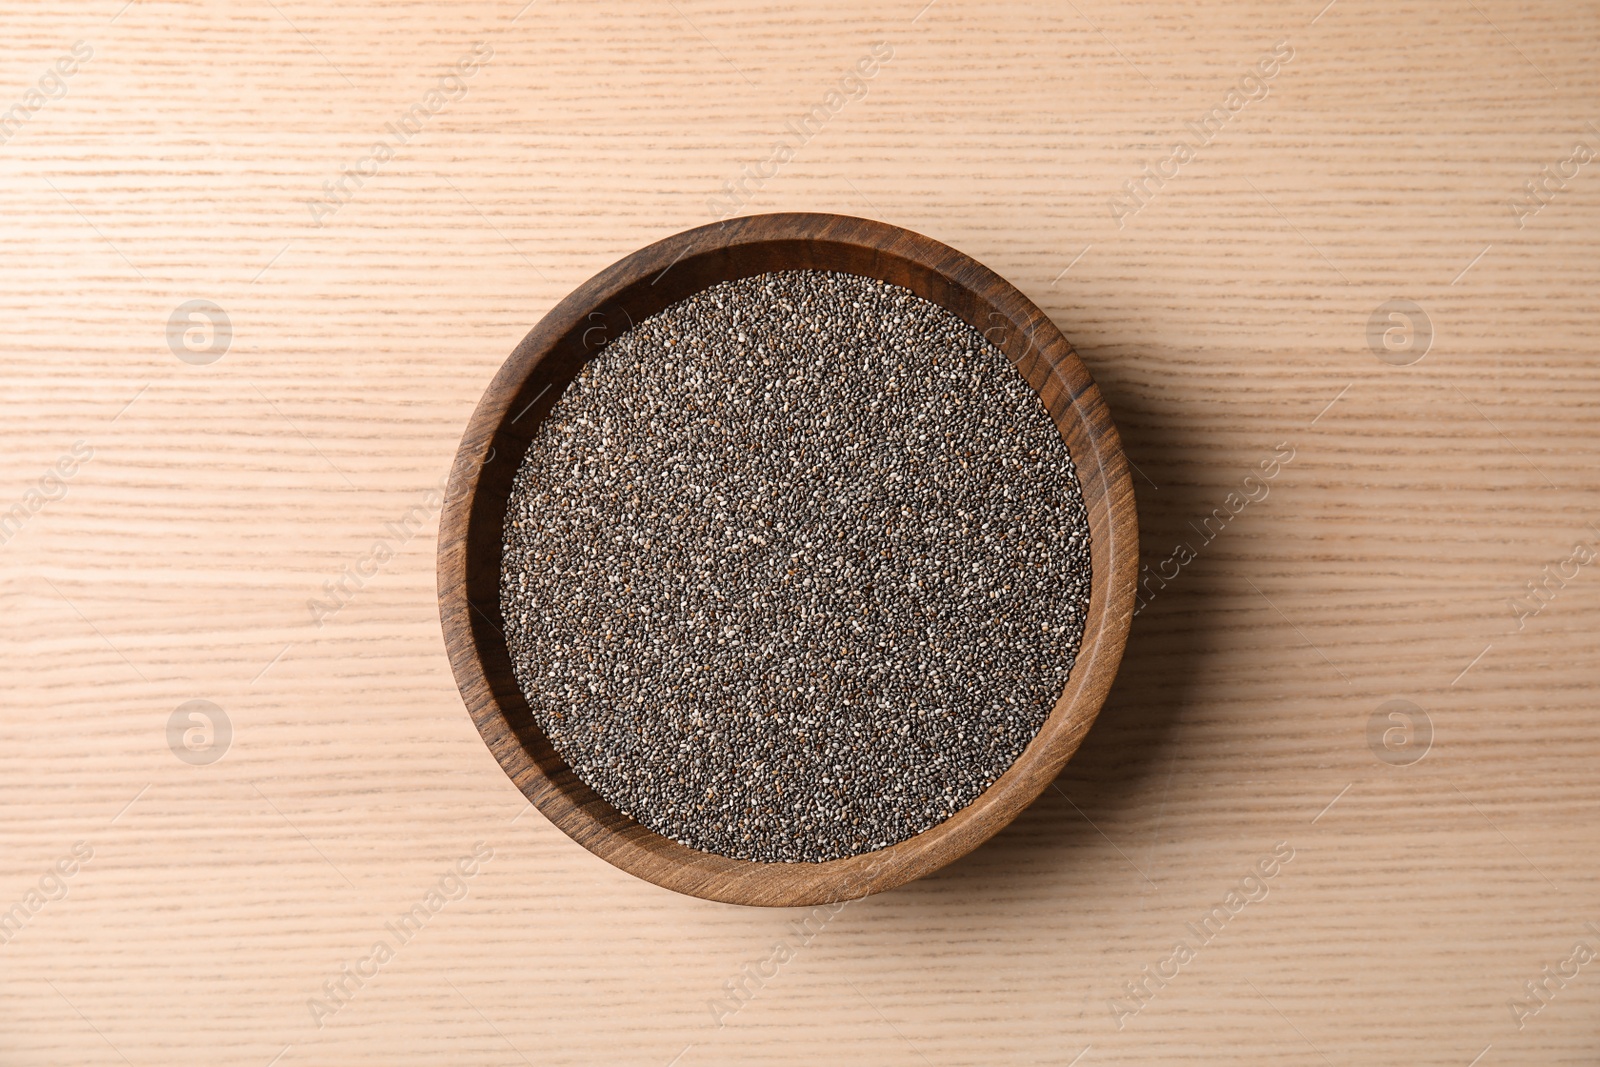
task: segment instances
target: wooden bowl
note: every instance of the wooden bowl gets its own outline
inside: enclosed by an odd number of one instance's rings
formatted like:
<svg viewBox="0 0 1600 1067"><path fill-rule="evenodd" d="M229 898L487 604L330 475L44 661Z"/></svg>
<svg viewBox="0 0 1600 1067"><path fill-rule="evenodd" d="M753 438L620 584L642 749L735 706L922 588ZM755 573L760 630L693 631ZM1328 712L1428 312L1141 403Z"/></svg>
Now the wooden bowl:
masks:
<svg viewBox="0 0 1600 1067"><path fill-rule="evenodd" d="M1053 781L1094 720L1117 671L1131 616L1138 551L1135 508L1127 462L1104 400L1069 343L1045 314L1005 280L969 257L928 237L879 222L825 214L772 214L735 219L686 231L637 251L590 279L548 313L516 348L488 387L462 438L442 516L438 552L438 583L443 630L455 677L478 730L508 776L550 821L588 850L629 873L685 894L746 905L801 906L846 900L886 890L933 871L972 850L1011 821ZM638 321L716 282L782 269L820 269L853 273L901 285L966 320L1008 356L1041 397L1070 450L1089 515L1093 587L1085 630L1071 678L1043 727L1012 766L966 808L913 838L867 854L819 863L761 863L701 852L661 836L618 811L575 775L536 724L513 673L500 610L502 526L514 475L538 426L583 364Z"/></svg>

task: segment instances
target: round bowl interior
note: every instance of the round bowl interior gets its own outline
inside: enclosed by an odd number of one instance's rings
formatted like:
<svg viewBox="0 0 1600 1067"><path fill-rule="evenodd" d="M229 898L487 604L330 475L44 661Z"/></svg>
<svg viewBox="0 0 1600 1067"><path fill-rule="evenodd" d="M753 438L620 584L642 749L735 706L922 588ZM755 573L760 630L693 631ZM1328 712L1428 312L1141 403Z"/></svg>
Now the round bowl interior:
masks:
<svg viewBox="0 0 1600 1067"><path fill-rule="evenodd" d="M796 906L835 902L879 892L924 875L975 848L1014 818L1047 787L1079 744L1105 698L1121 657L1131 615L1138 546L1132 486L1120 442L1102 397L1072 347L1047 316L1011 285L973 259L928 237L882 223L821 213L750 216L686 231L635 252L588 281L553 309L517 347L488 387L461 441L441 521L437 562L441 619L455 677L477 728L507 774L548 819L579 843L624 871L685 894L748 905ZM636 322L716 282L789 268L849 272L901 285L965 320L1004 352L1039 395L1069 448L1088 512L1091 538L1091 598L1085 630L1071 677L1044 726L1009 769L964 810L916 836L875 852L822 863L758 863L693 850L647 829L607 803L573 773L540 730L515 679L503 629L499 595L503 521L515 474L541 422L585 363Z"/></svg>

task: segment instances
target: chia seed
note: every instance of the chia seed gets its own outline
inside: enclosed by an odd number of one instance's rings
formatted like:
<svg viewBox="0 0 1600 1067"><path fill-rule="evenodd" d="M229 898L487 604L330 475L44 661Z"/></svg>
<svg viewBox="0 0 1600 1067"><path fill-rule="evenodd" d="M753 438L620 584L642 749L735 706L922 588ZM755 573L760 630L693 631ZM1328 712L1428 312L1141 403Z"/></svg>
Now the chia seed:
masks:
<svg viewBox="0 0 1600 1067"><path fill-rule="evenodd" d="M542 424L517 474L506 517L500 599L517 679L541 728L576 774L615 807L650 829L700 851L765 862L820 862L880 849L935 826L971 802L1013 763L1049 716L1073 666L1090 602L1088 518L1066 446L1037 396L1003 354L960 318L898 286L842 272L784 271L716 284L640 322L583 367Z"/></svg>

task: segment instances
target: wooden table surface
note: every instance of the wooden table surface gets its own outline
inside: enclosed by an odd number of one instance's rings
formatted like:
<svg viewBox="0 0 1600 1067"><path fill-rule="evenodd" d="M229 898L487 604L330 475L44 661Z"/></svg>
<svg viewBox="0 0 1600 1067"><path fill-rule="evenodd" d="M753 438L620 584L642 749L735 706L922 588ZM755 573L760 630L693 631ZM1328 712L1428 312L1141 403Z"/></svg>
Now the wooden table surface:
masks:
<svg viewBox="0 0 1600 1067"><path fill-rule="evenodd" d="M1 344L0 1064L1149 1064L1593 1064L1600 1054L1596 692L1600 287L1600 5L1492 0L1390 5L1364 0L1216 4L856 0L806 5L700 0L365 4L95 2L5 5L0 85ZM823 210L877 217L952 243L1015 282L1072 337L1106 394L1136 465L1148 594L1108 706L1056 787L992 842L937 875L833 912L746 910L677 896L611 869L546 824L504 777L466 716L444 657L433 588L437 491L473 404L517 339L565 293L631 249L726 212Z"/></svg>

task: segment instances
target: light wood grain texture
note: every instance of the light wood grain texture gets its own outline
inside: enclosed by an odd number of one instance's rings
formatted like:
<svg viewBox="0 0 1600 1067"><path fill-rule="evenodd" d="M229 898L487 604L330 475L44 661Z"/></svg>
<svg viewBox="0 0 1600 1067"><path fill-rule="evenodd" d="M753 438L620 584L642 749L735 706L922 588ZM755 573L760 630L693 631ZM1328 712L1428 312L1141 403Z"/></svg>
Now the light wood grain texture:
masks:
<svg viewBox="0 0 1600 1067"><path fill-rule="evenodd" d="M1520 1029L1511 1005L1600 926L1595 707L1600 566L1554 580L1577 545L1599 544L1600 161L1552 184L1518 224L1525 185L1600 142L1599 7L1591 3L976 3L737 4L727 1L349 4L96 2L4 5L0 117L82 40L94 53L0 143L1 511L51 495L0 547L0 915L38 889L41 905L0 947L0 1064L279 1064L1055 1064L1240 1063L1589 1064L1600 1054L1600 962L1555 985ZM621 874L542 821L485 750L453 684L436 615L432 500L479 395L528 327L585 278L649 241L710 220L710 200L843 79L880 39L894 55L742 208L865 214L927 234L983 261L1053 316L1096 377L1134 465L1144 563L1157 569L1183 540L1198 552L1134 619L1120 680L1065 775L1002 834L939 873L841 909L729 1016L725 983L762 969L808 914L693 901ZM1120 227L1111 207L1282 40L1294 56ZM309 206L480 43L494 54L320 226ZM1282 843L1295 854L1134 1016L1112 1009ZM167 318L186 300L215 301L233 327L223 358L193 366L168 348ZM223 758L193 766L168 749L168 718L190 699L214 701L233 725ZM1397 367L1368 346L1373 312L1395 298L1416 302L1433 327L1425 358ZM320 1026L309 1004L418 904L431 917ZM1431 750L1414 765L1367 738L1373 714L1392 698L1414 701L1432 720ZM1195 529L1283 444L1294 456L1209 542ZM376 555L389 555L319 627L307 602ZM93 850L56 900L51 873L80 840ZM45 476L80 440L93 452L59 488ZM1514 613L1528 582L1547 582L1542 611ZM429 891L467 889L431 913Z"/></svg>

